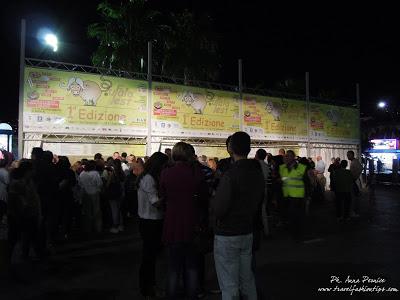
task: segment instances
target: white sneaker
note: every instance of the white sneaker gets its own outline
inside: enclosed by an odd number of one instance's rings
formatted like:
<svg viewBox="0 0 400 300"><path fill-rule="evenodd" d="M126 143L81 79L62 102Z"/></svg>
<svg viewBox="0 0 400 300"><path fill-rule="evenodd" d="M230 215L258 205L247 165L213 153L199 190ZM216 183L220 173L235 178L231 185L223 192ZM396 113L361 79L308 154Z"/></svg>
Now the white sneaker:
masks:
<svg viewBox="0 0 400 300"><path fill-rule="evenodd" d="M124 230L124 226L123 225L119 225L118 228L118 229L119 232L123 232Z"/></svg>
<svg viewBox="0 0 400 300"><path fill-rule="evenodd" d="M108 231L111 233L115 233L113 234L119 233L119 230L117 228L113 227Z"/></svg>

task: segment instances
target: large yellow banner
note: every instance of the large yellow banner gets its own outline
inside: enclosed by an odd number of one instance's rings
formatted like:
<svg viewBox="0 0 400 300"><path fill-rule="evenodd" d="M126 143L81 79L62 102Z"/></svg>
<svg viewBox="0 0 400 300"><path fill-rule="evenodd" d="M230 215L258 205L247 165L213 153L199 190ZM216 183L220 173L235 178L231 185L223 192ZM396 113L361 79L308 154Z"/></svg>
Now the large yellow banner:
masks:
<svg viewBox="0 0 400 300"><path fill-rule="evenodd" d="M82 134L125 135L146 135L147 103L147 82L114 77L103 76L96 74L87 74L29 67L25 67L23 123L24 132L36 132Z"/></svg>
<svg viewBox="0 0 400 300"><path fill-rule="evenodd" d="M213 138L226 137L234 132L239 130L239 107L238 94L230 92L170 84L160 83L154 83L152 93L152 135L167 136L208 137Z"/></svg>
<svg viewBox="0 0 400 300"><path fill-rule="evenodd" d="M254 139L266 140L289 141L307 141L307 119L306 106L305 102L282 98L245 94L243 97L243 115L244 113L243 129Z"/></svg>
<svg viewBox="0 0 400 300"><path fill-rule="evenodd" d="M359 119L358 110L354 108L337 106L324 104L310 103L310 137L312 142L347 143L355 144L359 143Z"/></svg>

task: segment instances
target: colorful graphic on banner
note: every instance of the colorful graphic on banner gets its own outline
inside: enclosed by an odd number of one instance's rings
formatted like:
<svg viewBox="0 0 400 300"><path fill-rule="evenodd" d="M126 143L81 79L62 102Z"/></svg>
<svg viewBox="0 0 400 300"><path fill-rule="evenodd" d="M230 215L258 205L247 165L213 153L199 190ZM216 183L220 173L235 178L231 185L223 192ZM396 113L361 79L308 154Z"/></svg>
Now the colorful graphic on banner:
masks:
<svg viewBox="0 0 400 300"><path fill-rule="evenodd" d="M244 130L254 139L267 140L290 141L307 141L307 131L306 120L307 116L306 111L306 106L305 102L300 101L274 97L253 95L244 94L243 98Z"/></svg>
<svg viewBox="0 0 400 300"><path fill-rule="evenodd" d="M239 109L238 94L230 92L170 84L160 83L154 83L152 102L153 106L152 119L152 134L162 136L208 137L213 138L226 137L234 132L239 130Z"/></svg>
<svg viewBox="0 0 400 300"><path fill-rule="evenodd" d="M147 103L147 82L93 74L77 73L29 67L25 67L23 122L24 132L43 132L77 134L129 135L146 135Z"/></svg>
<svg viewBox="0 0 400 300"><path fill-rule="evenodd" d="M310 106L310 138L312 142L347 143L355 144L359 143L359 117L357 109L346 107L341 107L332 105L311 103Z"/></svg>

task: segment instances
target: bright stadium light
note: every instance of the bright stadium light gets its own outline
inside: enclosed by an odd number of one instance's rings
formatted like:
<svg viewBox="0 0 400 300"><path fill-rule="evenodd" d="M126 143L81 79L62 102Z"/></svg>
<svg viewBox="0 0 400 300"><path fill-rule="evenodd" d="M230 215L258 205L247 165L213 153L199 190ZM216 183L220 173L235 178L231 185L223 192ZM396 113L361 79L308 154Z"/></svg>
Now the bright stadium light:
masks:
<svg viewBox="0 0 400 300"><path fill-rule="evenodd" d="M56 52L58 48L58 41L57 36L56 36L53 34L46 34L44 38L47 45L51 46L52 47L54 52Z"/></svg>
<svg viewBox="0 0 400 300"><path fill-rule="evenodd" d="M381 101L378 103L378 107L381 108L385 108L387 105L387 103L383 101Z"/></svg>

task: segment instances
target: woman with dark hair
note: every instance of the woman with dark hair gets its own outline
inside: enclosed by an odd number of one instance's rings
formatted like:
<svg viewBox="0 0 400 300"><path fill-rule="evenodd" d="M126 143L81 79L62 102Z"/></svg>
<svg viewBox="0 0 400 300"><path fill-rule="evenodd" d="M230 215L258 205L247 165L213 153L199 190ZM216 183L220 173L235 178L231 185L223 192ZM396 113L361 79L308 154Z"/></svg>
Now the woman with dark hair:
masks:
<svg viewBox="0 0 400 300"><path fill-rule="evenodd" d="M168 162L168 156L160 152L155 152L144 165L144 170L137 179L138 193L138 205L139 229L143 242L142 260L139 272L139 284L141 294L146 297L151 297L155 296L155 288L156 284L155 275L155 266L157 253L160 247L164 214L161 208L161 202L158 194L159 178L162 170Z"/></svg>
<svg viewBox="0 0 400 300"><path fill-rule="evenodd" d="M121 162L119 159L115 159L107 170L108 174L107 175L105 186L106 197L108 200L111 209L112 225L110 231L112 233L118 233L124 230L122 222L121 209L121 204L123 197L124 185L125 175L123 171L121 166Z"/></svg>
<svg viewBox="0 0 400 300"><path fill-rule="evenodd" d="M22 259L28 259L30 248L33 245L36 251L36 255L40 256L42 254L39 245L39 228L41 215L40 200L35 187L32 176L33 170L32 162L28 160L21 160L19 167L15 169L11 172L11 179L9 188L8 209L9 238L10 250L10 255L12 255L15 245L20 241L22 245Z"/></svg>
<svg viewBox="0 0 400 300"><path fill-rule="evenodd" d="M68 157L64 156L59 156L57 165L59 180L59 184L58 195L60 203L60 213L61 231L63 239L68 239L69 235L71 231L72 219L74 204L74 200L73 189L76 184L76 179L74 171L71 169L71 165Z"/></svg>
<svg viewBox="0 0 400 300"><path fill-rule="evenodd" d="M198 254L194 245L194 241L197 229L201 228L205 224L202 224L203 218L208 208L207 204L208 190L202 170L197 165L193 163L193 151L189 144L179 142L173 147L172 156L175 164L162 172L160 182L160 194L166 205L166 210L163 233L163 240L168 248L168 262L169 266L168 279L168 295L170 299L176 299L178 290L179 276L183 274L187 296L191 299L196 299L197 295L199 282L198 269Z"/></svg>

